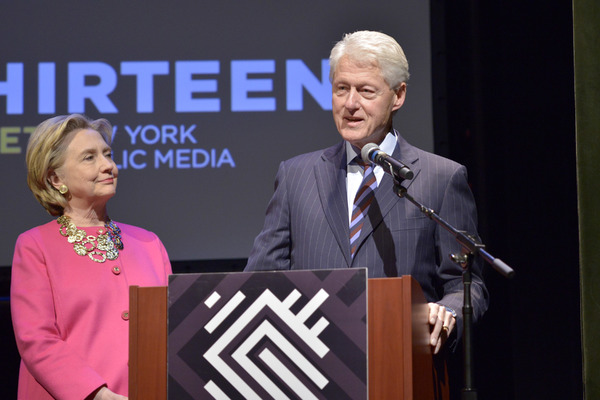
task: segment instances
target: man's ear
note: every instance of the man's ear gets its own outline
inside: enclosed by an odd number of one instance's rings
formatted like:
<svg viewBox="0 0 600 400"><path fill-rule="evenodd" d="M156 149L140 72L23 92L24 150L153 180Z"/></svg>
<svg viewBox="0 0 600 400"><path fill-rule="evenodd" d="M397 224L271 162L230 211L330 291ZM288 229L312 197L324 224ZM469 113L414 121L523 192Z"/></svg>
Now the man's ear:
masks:
<svg viewBox="0 0 600 400"><path fill-rule="evenodd" d="M400 84L400 86L395 91L396 99L393 106L392 111L395 111L402 107L406 97L407 84L404 82Z"/></svg>

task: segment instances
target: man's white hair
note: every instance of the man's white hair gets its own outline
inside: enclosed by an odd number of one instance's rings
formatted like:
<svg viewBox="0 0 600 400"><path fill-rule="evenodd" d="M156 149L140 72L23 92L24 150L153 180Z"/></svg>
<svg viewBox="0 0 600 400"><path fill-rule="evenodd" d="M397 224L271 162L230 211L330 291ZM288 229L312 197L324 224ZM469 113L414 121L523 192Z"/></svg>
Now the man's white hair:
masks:
<svg viewBox="0 0 600 400"><path fill-rule="evenodd" d="M394 90L398 89L401 83L407 82L409 78L408 63L405 55L401 47L394 38L381 32L371 31L358 31L353 33L345 34L342 40L336 43L331 52L329 60L330 66L330 72L329 77L332 82L339 62L343 57L347 57L353 62L363 65L374 65L379 68L385 81Z"/></svg>

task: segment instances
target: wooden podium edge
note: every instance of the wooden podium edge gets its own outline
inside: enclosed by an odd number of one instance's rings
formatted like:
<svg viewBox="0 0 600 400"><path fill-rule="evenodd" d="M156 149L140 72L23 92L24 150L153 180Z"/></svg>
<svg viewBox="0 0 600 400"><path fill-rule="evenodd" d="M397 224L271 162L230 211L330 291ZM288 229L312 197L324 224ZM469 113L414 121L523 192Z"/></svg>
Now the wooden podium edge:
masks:
<svg viewBox="0 0 600 400"><path fill-rule="evenodd" d="M370 399L420 399L445 400L449 398L449 391L445 359L438 357L434 357L429 343L430 331L428 320L428 304L417 281L409 275L397 278L372 278L368 280L368 362L369 386L368 390Z"/></svg>
<svg viewBox="0 0 600 400"><path fill-rule="evenodd" d="M410 302L410 286L407 293L404 283L406 280L402 278L373 278L368 280L368 393L370 399L385 399L390 398L412 399L412 353L410 349L412 345L411 325L404 322L411 317ZM408 295L408 307L406 300Z"/></svg>
<svg viewBox="0 0 600 400"><path fill-rule="evenodd" d="M413 374L412 378L413 394L415 399L426 399L445 400L449 399L449 389L447 367L445 355L446 349L442 349L442 352L435 357L432 353L432 348L429 343L430 335L430 326L428 321L429 313L429 307L424 295L418 283L413 277L405 283L411 285L412 323L412 368Z"/></svg>
<svg viewBox="0 0 600 400"><path fill-rule="evenodd" d="M148 287L130 286L129 327L129 400L138 400L167 399L167 307L168 299L166 286L156 287Z"/></svg>

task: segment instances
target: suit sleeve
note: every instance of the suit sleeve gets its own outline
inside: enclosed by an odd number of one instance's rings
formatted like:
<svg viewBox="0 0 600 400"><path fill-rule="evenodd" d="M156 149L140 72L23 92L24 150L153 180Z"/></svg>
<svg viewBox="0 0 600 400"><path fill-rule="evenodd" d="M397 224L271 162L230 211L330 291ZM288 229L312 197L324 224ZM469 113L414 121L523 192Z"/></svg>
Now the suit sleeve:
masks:
<svg viewBox="0 0 600 400"><path fill-rule="evenodd" d="M438 248L440 261L437 274L442 283L443 291L443 296L437 303L451 308L457 312L457 321L459 338L462 332L463 282L462 277L462 268L450 259L450 254L460 254L462 249L454 237L439 225L436 234L436 241ZM440 217L458 229L473 234L477 234L477 215L475 203L472 193L468 185L466 168L461 165L455 170L447 184L439 213ZM472 281L471 290L474 321L481 317L488 307L488 293L482 278L483 259L476 255L472 267Z"/></svg>
<svg viewBox="0 0 600 400"><path fill-rule="evenodd" d="M245 271L270 270L285 270L290 269L291 232L288 193L286 185L286 172L285 163L281 162L275 181L275 188L274 193L268 205L264 225L262 230L255 240L253 247L251 251Z"/></svg>
<svg viewBox="0 0 600 400"><path fill-rule="evenodd" d="M22 360L29 371L35 378L53 397L61 399L82 399L99 387L105 384L104 379L76 354L62 338L64 332L60 332L56 324L55 309L51 286L46 268L44 255L33 235L23 234L18 238L14 255L11 275L11 311L16 341Z"/></svg>

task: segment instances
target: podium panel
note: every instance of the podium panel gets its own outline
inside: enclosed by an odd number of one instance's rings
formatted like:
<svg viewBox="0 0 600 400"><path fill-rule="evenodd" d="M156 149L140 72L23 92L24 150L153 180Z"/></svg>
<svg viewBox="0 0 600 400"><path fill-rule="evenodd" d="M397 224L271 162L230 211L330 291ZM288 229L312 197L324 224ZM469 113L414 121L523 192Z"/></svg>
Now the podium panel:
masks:
<svg viewBox="0 0 600 400"><path fill-rule="evenodd" d="M373 279L365 280L366 269L173 275L168 288L130 288L130 399L223 399L227 398L352 399L449 399L447 377L444 360L433 358L428 343L427 305L419 286L412 277Z"/></svg>
<svg viewBox="0 0 600 400"><path fill-rule="evenodd" d="M174 275L169 279L168 358L168 399L244 398L249 399L339 399L360 400L367 399L367 308L367 290L366 269L338 269L332 270Z"/></svg>

